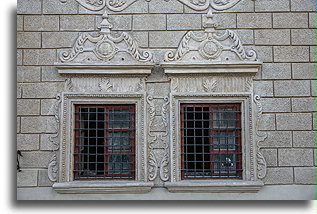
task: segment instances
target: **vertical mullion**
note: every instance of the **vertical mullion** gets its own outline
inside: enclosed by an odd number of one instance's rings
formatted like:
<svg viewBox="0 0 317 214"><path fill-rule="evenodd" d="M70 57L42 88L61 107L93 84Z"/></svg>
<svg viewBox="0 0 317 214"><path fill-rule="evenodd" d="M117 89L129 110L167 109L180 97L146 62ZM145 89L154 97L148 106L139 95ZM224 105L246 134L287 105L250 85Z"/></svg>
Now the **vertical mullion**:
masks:
<svg viewBox="0 0 317 214"><path fill-rule="evenodd" d="M202 140L201 148L202 150L202 176L205 177L205 173L204 164L205 166L204 159L204 150L205 138L205 134L204 119L204 107L202 107L201 115L202 121L201 120L202 128L202 137L203 135Z"/></svg>
<svg viewBox="0 0 317 214"><path fill-rule="evenodd" d="M194 132L194 170L195 174L194 174L196 178L197 173L197 169L196 164L197 164L196 151L196 107L194 107L193 110L193 116Z"/></svg>

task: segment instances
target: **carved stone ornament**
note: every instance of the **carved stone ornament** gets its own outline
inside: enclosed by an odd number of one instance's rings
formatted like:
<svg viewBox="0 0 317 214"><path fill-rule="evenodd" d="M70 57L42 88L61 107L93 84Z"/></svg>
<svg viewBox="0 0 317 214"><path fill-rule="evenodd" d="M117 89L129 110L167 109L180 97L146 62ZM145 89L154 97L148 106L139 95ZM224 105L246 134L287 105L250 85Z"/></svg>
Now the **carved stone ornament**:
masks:
<svg viewBox="0 0 317 214"><path fill-rule="evenodd" d="M214 20L214 16L210 9L207 14L203 18L203 23L204 31L195 33L192 31L187 32L182 39L176 52L168 51L165 55L165 62L174 61L182 61L199 62L222 61L257 61L257 53L253 50L246 51L243 46L239 38L235 32L231 30L227 30L223 33L218 33L216 29L217 25ZM237 1L218 1L214 0L213 2L239 2ZM200 2L199 0L196 2Z"/></svg>
<svg viewBox="0 0 317 214"><path fill-rule="evenodd" d="M48 177L50 181L55 182L57 181L58 173L58 167L57 158L56 154L54 154L51 159L48 166Z"/></svg>
<svg viewBox="0 0 317 214"><path fill-rule="evenodd" d="M129 34L124 32L117 37L112 36L111 33L112 24L109 23L106 11L103 15L103 20L99 26L100 32L96 35L92 35L86 32L81 34L77 39L71 51L65 51L61 52L60 57L61 62L64 63L75 62L79 63L83 62L90 63L103 62L107 62L113 59L117 55L116 63L123 63L131 60L129 59L124 59L128 56L125 55L131 56L134 60L141 62L152 62L153 58L152 54L148 51L141 51L137 44ZM85 1L88 2L93 2L91 1Z"/></svg>

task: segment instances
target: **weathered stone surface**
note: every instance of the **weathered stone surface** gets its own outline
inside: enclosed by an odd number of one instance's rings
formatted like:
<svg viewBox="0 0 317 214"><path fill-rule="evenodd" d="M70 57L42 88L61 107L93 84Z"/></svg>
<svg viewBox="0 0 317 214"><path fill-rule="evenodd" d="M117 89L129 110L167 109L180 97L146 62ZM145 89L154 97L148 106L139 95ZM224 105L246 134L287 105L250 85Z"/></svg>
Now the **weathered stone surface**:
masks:
<svg viewBox="0 0 317 214"><path fill-rule="evenodd" d="M132 15L110 15L109 17L109 21L113 26L112 30L131 30L132 28ZM97 25L98 27L102 20L100 16L99 18L98 16L96 25Z"/></svg>
<svg viewBox="0 0 317 214"><path fill-rule="evenodd" d="M264 183L267 184L292 184L293 182L293 169L290 167L286 167L288 168L268 168L266 177L264 179Z"/></svg>
<svg viewBox="0 0 317 214"><path fill-rule="evenodd" d="M133 18L133 30L166 30L166 16L161 14L147 14L145 15L134 15Z"/></svg>
<svg viewBox="0 0 317 214"><path fill-rule="evenodd" d="M60 16L60 30L63 31L88 31L95 30L95 16L91 15L64 15Z"/></svg>
<svg viewBox="0 0 317 214"><path fill-rule="evenodd" d="M315 1L311 0L304 0L306 1L300 0L291 0L291 11L315 11L316 8Z"/></svg>
<svg viewBox="0 0 317 214"><path fill-rule="evenodd" d="M316 148L316 132L314 131L294 131L293 134L293 146L296 147L301 147L305 148L310 147Z"/></svg>
<svg viewBox="0 0 317 214"><path fill-rule="evenodd" d="M310 56L310 62L316 62L316 47L315 46L311 46L309 51L310 53L309 52Z"/></svg>
<svg viewBox="0 0 317 214"><path fill-rule="evenodd" d="M273 114L263 114L261 118L261 120L258 126L258 129L261 130L275 130L275 115Z"/></svg>
<svg viewBox="0 0 317 214"><path fill-rule="evenodd" d="M289 45L290 43L290 30L283 29L281 30L274 29L272 30L255 30L255 44L262 45Z"/></svg>
<svg viewBox="0 0 317 214"><path fill-rule="evenodd" d="M316 84L316 80L311 80L311 96L316 96L316 89L317 91Z"/></svg>
<svg viewBox="0 0 317 214"><path fill-rule="evenodd" d="M53 135L49 134L41 134L40 139L40 150L43 151L51 151L57 148L55 147L57 146L54 146L52 142L51 142L49 138Z"/></svg>
<svg viewBox="0 0 317 214"><path fill-rule="evenodd" d="M237 18L236 14L232 13L218 13L220 14L215 14L214 19L215 21L218 25L217 29L237 28Z"/></svg>
<svg viewBox="0 0 317 214"><path fill-rule="evenodd" d="M40 136L37 134L18 134L17 137L17 150L23 150L21 151L28 150L38 150L39 148L39 142Z"/></svg>
<svg viewBox="0 0 317 214"><path fill-rule="evenodd" d="M23 53L23 59L24 65L54 65L54 62L55 64L57 58L56 51L57 50L51 49L25 49Z"/></svg>
<svg viewBox="0 0 317 214"><path fill-rule="evenodd" d="M76 32L43 32L42 35L42 47L45 48L71 48L74 44L79 34Z"/></svg>
<svg viewBox="0 0 317 214"><path fill-rule="evenodd" d="M197 29L201 29L202 28L201 23L201 15L199 14L170 14L172 15L167 15L167 30L186 30L190 29L192 30Z"/></svg>
<svg viewBox="0 0 317 214"><path fill-rule="evenodd" d="M290 79L291 77L291 71L292 73L291 64L289 63L263 63L262 68L262 78L265 79Z"/></svg>
<svg viewBox="0 0 317 214"><path fill-rule="evenodd" d="M149 45L149 39L148 32L131 32L129 33L137 43L139 47L143 48L147 48Z"/></svg>
<svg viewBox="0 0 317 214"><path fill-rule="evenodd" d="M17 98L22 98L22 86L23 88L22 84L19 84L18 82L17 87Z"/></svg>
<svg viewBox="0 0 317 214"><path fill-rule="evenodd" d="M264 96L273 96L273 82L271 81L255 81L254 84L254 93L261 96L261 97Z"/></svg>
<svg viewBox="0 0 317 214"><path fill-rule="evenodd" d="M47 168L48 165L52 154L51 152L41 152L37 151L31 152L25 152L27 151L23 152L23 157L20 158L20 164L21 168L35 168L33 167L40 168Z"/></svg>
<svg viewBox="0 0 317 214"><path fill-rule="evenodd" d="M122 11L115 11L107 10L108 14L134 14L149 13L149 2L147 1L136 1L127 8ZM80 7L81 9L81 6ZM90 12L91 14L91 11Z"/></svg>
<svg viewBox="0 0 317 214"><path fill-rule="evenodd" d="M237 27L240 28L272 28L272 15L269 13L257 13L259 14L251 13L252 14L246 13L247 14L240 13L242 14L237 14Z"/></svg>
<svg viewBox="0 0 317 214"><path fill-rule="evenodd" d="M315 149L314 152L314 157L315 163L314 161L314 166L317 166L317 149Z"/></svg>
<svg viewBox="0 0 317 214"><path fill-rule="evenodd" d="M48 187L52 186L53 183L49 180L48 175L48 170L39 170L38 179L38 186L43 187Z"/></svg>
<svg viewBox="0 0 317 214"><path fill-rule="evenodd" d="M274 82L274 95L277 96L282 96L286 97L293 96L310 96L310 81L308 80L289 80L281 81L283 80L278 80Z"/></svg>
<svg viewBox="0 0 317 214"><path fill-rule="evenodd" d="M277 0L279 1L273 0L263 0L259 1L255 1L255 10L256 12L269 11L289 11L290 9L290 4L289 0Z"/></svg>
<svg viewBox="0 0 317 214"><path fill-rule="evenodd" d="M316 98L292 98L292 111L295 112L309 112L316 111Z"/></svg>
<svg viewBox="0 0 317 214"><path fill-rule="evenodd" d="M42 10L42 0L18 0L17 3L17 14L41 14Z"/></svg>
<svg viewBox="0 0 317 214"><path fill-rule="evenodd" d="M38 170L28 170L24 169L20 172L17 172L17 187L33 187L37 186L37 180Z"/></svg>
<svg viewBox="0 0 317 214"><path fill-rule="evenodd" d="M51 116L55 115L55 109L54 107L57 101L56 99L42 99L41 102L41 115L53 115Z"/></svg>
<svg viewBox="0 0 317 214"><path fill-rule="evenodd" d="M261 151L267 163L267 166L277 166L277 149L262 149Z"/></svg>
<svg viewBox="0 0 317 214"><path fill-rule="evenodd" d="M17 48L40 48L41 46L41 33L37 32L17 32Z"/></svg>
<svg viewBox="0 0 317 214"><path fill-rule="evenodd" d="M273 28L307 28L308 26L308 18L307 13L274 13L273 16Z"/></svg>
<svg viewBox="0 0 317 214"><path fill-rule="evenodd" d="M56 132L56 127L57 125L54 117L48 116L41 116L35 117L31 116L33 117L21 117L21 132L24 133L52 133Z"/></svg>
<svg viewBox="0 0 317 214"><path fill-rule="evenodd" d="M17 65L22 65L23 63L23 56L22 52L24 52L20 49L18 49L17 52L17 59L16 59L17 61Z"/></svg>
<svg viewBox="0 0 317 214"><path fill-rule="evenodd" d="M316 184L316 167L307 167L299 168L295 167L294 169L295 183L298 184Z"/></svg>
<svg viewBox="0 0 317 214"><path fill-rule="evenodd" d="M39 115L40 113L40 100L30 99L18 99L17 102L17 115Z"/></svg>
<svg viewBox="0 0 317 214"><path fill-rule="evenodd" d="M315 45L316 43L316 30L314 29L293 29L291 30L292 44L295 45Z"/></svg>
<svg viewBox="0 0 317 214"><path fill-rule="evenodd" d="M308 62L309 60L309 47L301 46L275 46L274 49L274 61L277 62Z"/></svg>
<svg viewBox="0 0 317 214"><path fill-rule="evenodd" d="M277 130L311 130L312 128L312 115L309 113L286 113L282 114L277 114L276 116Z"/></svg>
<svg viewBox="0 0 317 214"><path fill-rule="evenodd" d="M292 75L294 79L316 79L316 64L314 63L293 63L292 66Z"/></svg>
<svg viewBox="0 0 317 214"><path fill-rule="evenodd" d="M58 31L59 29L59 16L57 15L28 15L24 16L24 27L25 31Z"/></svg>
<svg viewBox="0 0 317 214"><path fill-rule="evenodd" d="M23 31L23 16L22 15L18 15L16 16L17 22L17 31Z"/></svg>
<svg viewBox="0 0 317 214"><path fill-rule="evenodd" d="M291 103L290 98L263 98L261 103L262 103L263 108L263 112L291 112Z"/></svg>
<svg viewBox="0 0 317 214"><path fill-rule="evenodd" d="M65 81L65 79L68 78L59 74L58 73L56 69L56 67L52 66L43 66L41 70L42 70L42 81L48 82L51 81Z"/></svg>
<svg viewBox="0 0 317 214"><path fill-rule="evenodd" d="M309 13L309 28L316 28L316 13Z"/></svg>
<svg viewBox="0 0 317 214"><path fill-rule="evenodd" d="M267 138L263 143L263 147L273 147L277 148L281 147L285 148L286 147L292 147L292 132L290 131L267 131Z"/></svg>
<svg viewBox="0 0 317 214"><path fill-rule="evenodd" d="M313 130L317 130L316 127L316 113L314 113L312 114L313 120Z"/></svg>
<svg viewBox="0 0 317 214"><path fill-rule="evenodd" d="M62 91L63 87L64 87L64 83L38 83L34 84L24 84L23 87L23 98L55 98L56 94Z"/></svg>
<svg viewBox="0 0 317 214"><path fill-rule="evenodd" d="M149 2L149 13L183 13L183 4L177 1L165 1L164 3L160 0L152 0L150 1Z"/></svg>
<svg viewBox="0 0 317 214"><path fill-rule="evenodd" d="M179 43L186 32L184 31L156 31L152 32L149 32L149 43L150 47L178 47ZM170 39L167 39L168 38Z"/></svg>
<svg viewBox="0 0 317 214"><path fill-rule="evenodd" d="M78 3L75 1L66 1L60 2L62 1L43 0L43 14L77 14L78 12Z"/></svg>
<svg viewBox="0 0 317 214"><path fill-rule="evenodd" d="M41 79L41 71L40 67L30 66L17 66L17 82L39 82Z"/></svg>
<svg viewBox="0 0 317 214"><path fill-rule="evenodd" d="M243 45L253 45L254 43L254 39L253 30L235 30L235 31L239 37L240 40Z"/></svg>
<svg viewBox="0 0 317 214"><path fill-rule="evenodd" d="M273 62L273 47L271 46L250 46L252 47L247 47L247 49L252 49L256 51L257 52L258 58L259 59L263 62Z"/></svg>
<svg viewBox="0 0 317 214"><path fill-rule="evenodd" d="M279 149L278 154L278 158L279 166L313 166L313 149Z"/></svg>
<svg viewBox="0 0 317 214"><path fill-rule="evenodd" d="M16 129L17 133L20 133L20 129L21 125L20 127L21 122L21 118L19 117L17 117L16 122L17 120L16 125Z"/></svg>
<svg viewBox="0 0 317 214"><path fill-rule="evenodd" d="M231 8L224 10L220 12L219 11L215 11L215 14L220 13L227 13L244 12L254 12L254 3L253 1L245 0L241 0L240 2ZM184 6L184 12L187 13L193 14L194 13L206 14L208 11L208 9L199 11L192 9L189 7L185 5Z"/></svg>

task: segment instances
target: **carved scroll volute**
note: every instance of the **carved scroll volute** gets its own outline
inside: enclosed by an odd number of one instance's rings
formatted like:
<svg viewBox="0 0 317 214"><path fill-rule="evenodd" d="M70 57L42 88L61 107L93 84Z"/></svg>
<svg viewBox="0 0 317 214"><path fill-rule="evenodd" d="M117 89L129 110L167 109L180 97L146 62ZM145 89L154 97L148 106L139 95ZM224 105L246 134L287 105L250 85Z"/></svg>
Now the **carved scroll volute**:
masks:
<svg viewBox="0 0 317 214"><path fill-rule="evenodd" d="M51 158L51 159L48 166L48 177L50 181L55 182L57 181L58 173L58 168L57 157L55 153Z"/></svg>

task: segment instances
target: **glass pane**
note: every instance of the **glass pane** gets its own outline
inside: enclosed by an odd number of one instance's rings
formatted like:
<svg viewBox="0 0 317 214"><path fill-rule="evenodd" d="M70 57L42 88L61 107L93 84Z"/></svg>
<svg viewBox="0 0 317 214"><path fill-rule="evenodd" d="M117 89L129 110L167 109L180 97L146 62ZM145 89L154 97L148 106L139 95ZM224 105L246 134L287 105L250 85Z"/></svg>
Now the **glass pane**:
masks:
<svg viewBox="0 0 317 214"><path fill-rule="evenodd" d="M214 145L214 149L229 150L235 150L235 138L236 140L235 132L233 131L218 131L214 133L214 141L213 139Z"/></svg>
<svg viewBox="0 0 317 214"><path fill-rule="evenodd" d="M130 124L130 114L129 110L115 110L113 109L109 111L109 128L129 128Z"/></svg>
<svg viewBox="0 0 317 214"><path fill-rule="evenodd" d="M230 173L231 174L232 174L236 173L236 155L234 154L216 154L218 155L213 155L215 156L214 165L215 173L223 173L226 175Z"/></svg>
<svg viewBox="0 0 317 214"><path fill-rule="evenodd" d="M236 119L236 113L233 109L227 108L229 109L220 109L215 111L213 115L213 121L214 119L213 126L215 128L231 128L235 127Z"/></svg>
<svg viewBox="0 0 317 214"><path fill-rule="evenodd" d="M110 132L109 135L109 148L107 148L111 151L125 151L130 150L130 132Z"/></svg>
<svg viewBox="0 0 317 214"><path fill-rule="evenodd" d="M115 155L115 154L109 156L109 168L108 173L111 174L128 174L130 171L129 156L127 155Z"/></svg>

